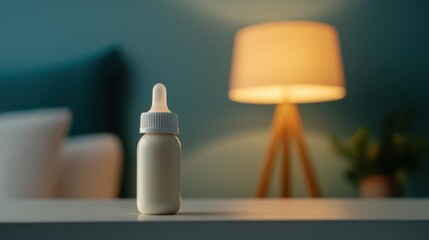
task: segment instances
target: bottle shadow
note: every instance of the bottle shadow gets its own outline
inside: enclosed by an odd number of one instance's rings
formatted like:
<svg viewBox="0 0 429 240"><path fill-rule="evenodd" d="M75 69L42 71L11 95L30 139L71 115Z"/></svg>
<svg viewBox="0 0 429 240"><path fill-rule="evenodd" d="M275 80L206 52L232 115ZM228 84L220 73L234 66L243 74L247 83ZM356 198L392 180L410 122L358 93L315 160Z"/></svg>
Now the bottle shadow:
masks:
<svg viewBox="0 0 429 240"><path fill-rule="evenodd" d="M201 220L215 218L215 219L223 216L227 216L234 215L233 213L227 212L179 212L175 214L157 215L152 215L138 214L137 219L141 221L142 220L172 220L177 219L177 220L181 219L186 220L200 219Z"/></svg>

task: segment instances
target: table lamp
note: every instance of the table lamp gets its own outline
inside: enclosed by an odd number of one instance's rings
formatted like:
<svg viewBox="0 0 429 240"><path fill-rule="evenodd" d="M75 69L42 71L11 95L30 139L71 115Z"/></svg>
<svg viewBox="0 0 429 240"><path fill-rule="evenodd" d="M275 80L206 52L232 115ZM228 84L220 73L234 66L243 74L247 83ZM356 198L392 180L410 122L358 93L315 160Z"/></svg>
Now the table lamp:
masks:
<svg viewBox="0 0 429 240"><path fill-rule="evenodd" d="M329 101L345 97L345 88L343 70L339 43L336 30L330 25L318 22L298 21L263 23L246 27L237 32L234 44L229 91L229 97L232 101L257 104L276 104L273 120L269 145L257 191L257 197L267 197L270 180L273 174L274 162L277 148L281 148L283 152L281 160L281 197L289 197L291 193L290 152L290 144L295 141L310 197L317 197L321 194L305 143L300 116L296 104Z"/></svg>

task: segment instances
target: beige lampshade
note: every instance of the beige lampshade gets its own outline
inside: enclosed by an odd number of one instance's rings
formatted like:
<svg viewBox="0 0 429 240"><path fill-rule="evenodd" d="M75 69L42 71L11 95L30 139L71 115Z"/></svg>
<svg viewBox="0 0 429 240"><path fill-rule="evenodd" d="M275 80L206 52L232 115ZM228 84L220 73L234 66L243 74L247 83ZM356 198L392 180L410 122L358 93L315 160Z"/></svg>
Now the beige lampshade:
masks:
<svg viewBox="0 0 429 240"><path fill-rule="evenodd" d="M236 35L233 54L229 92L229 98L234 101L248 103L272 104L281 103L302 103L328 101L343 98L345 94L344 75L338 38L336 30L331 25L315 22L274 22L255 25L243 28Z"/></svg>

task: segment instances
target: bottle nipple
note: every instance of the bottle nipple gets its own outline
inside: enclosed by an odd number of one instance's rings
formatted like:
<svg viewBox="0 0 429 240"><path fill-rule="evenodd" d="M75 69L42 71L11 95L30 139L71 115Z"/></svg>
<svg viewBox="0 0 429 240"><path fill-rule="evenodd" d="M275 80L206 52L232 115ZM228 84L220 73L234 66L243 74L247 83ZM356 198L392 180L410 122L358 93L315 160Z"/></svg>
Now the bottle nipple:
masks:
<svg viewBox="0 0 429 240"><path fill-rule="evenodd" d="M165 133L178 134L179 132L178 115L170 111L167 105L167 91L165 86L161 83L157 83L153 88L152 103L150 110L147 112L143 112L140 117L140 133Z"/></svg>
<svg viewBox="0 0 429 240"><path fill-rule="evenodd" d="M167 104L167 92L166 88L163 84L159 83L158 83L153 87L152 98L152 104L150 109L149 112L171 112L168 107Z"/></svg>

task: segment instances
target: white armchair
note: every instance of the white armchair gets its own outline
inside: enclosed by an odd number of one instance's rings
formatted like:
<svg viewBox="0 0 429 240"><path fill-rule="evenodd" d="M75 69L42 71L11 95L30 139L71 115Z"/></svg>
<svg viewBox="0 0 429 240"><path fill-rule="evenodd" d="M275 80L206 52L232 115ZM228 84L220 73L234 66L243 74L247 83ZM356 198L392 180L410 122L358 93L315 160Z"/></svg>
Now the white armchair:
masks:
<svg viewBox="0 0 429 240"><path fill-rule="evenodd" d="M45 109L6 113L0 114L0 199L9 198L113 198L118 196L123 158L121 142L114 134L90 134L70 138L66 137L71 120L71 112L66 109L60 108L58 109Z"/></svg>

